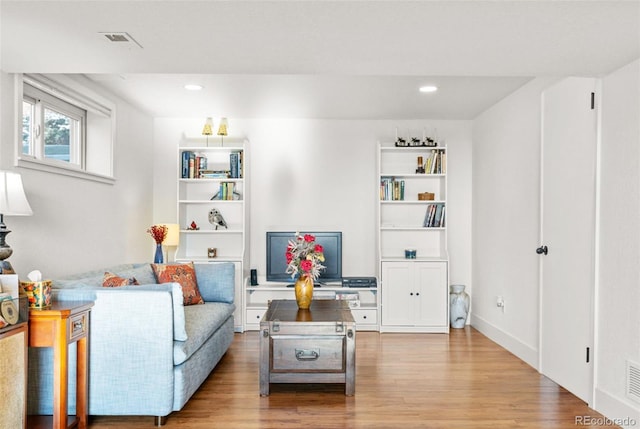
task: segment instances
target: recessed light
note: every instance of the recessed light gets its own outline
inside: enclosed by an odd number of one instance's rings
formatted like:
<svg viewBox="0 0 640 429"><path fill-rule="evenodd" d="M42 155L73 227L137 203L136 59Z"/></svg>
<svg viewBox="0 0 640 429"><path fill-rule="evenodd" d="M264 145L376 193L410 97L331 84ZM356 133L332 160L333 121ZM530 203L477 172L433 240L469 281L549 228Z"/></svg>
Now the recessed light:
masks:
<svg viewBox="0 0 640 429"><path fill-rule="evenodd" d="M428 93L435 92L439 89L435 86L429 85L431 86L423 86L419 88L419 91L424 93Z"/></svg>
<svg viewBox="0 0 640 429"><path fill-rule="evenodd" d="M203 89L203 86L196 84L187 84L183 86L186 90L193 91L197 91Z"/></svg>

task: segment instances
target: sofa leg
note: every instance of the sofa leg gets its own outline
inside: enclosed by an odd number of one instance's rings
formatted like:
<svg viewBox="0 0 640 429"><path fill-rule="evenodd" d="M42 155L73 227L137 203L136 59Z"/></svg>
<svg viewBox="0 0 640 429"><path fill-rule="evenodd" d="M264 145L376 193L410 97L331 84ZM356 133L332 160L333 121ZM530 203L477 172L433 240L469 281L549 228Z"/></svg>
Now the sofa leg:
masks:
<svg viewBox="0 0 640 429"><path fill-rule="evenodd" d="M167 418L169 416L155 416L154 419L154 424L155 426L160 427L166 424Z"/></svg>

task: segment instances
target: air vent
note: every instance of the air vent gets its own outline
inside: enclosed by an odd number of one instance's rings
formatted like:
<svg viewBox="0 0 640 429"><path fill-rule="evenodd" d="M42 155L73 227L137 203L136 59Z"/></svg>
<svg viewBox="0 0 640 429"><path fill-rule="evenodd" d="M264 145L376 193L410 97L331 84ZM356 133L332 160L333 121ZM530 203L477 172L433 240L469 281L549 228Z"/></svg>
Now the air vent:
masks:
<svg viewBox="0 0 640 429"><path fill-rule="evenodd" d="M629 398L639 403L640 403L640 364L632 362L627 360L627 386L626 391Z"/></svg>
<svg viewBox="0 0 640 429"><path fill-rule="evenodd" d="M135 40L129 33L125 32L100 32L98 34L111 44L116 45L123 47L133 47L142 48L142 45Z"/></svg>

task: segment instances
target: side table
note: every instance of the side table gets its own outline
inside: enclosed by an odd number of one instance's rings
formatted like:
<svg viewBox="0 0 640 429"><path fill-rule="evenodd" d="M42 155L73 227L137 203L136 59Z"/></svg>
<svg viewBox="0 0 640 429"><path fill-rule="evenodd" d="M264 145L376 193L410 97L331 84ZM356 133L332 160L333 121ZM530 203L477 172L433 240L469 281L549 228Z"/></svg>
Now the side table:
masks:
<svg viewBox="0 0 640 429"><path fill-rule="evenodd" d="M87 428L88 394L88 356L89 314L94 304L92 301L77 301L73 302L54 302L51 307L44 309L29 309L29 347L52 347L54 351L53 373L54 377L53 407L52 426L46 425L55 429L66 429L73 426L82 429ZM77 342L76 406L76 417L68 420L68 345ZM34 427L42 423L37 416L27 416L27 427Z"/></svg>

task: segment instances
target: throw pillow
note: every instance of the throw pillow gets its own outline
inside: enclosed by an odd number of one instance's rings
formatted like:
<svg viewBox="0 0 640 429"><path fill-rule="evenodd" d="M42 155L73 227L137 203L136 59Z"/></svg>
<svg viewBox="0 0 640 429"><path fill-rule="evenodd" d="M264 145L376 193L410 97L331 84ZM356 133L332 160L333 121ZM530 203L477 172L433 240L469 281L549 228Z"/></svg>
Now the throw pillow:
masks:
<svg viewBox="0 0 640 429"><path fill-rule="evenodd" d="M194 266L192 262L185 264L177 264L173 265L163 264L151 264L153 270L155 274L158 283L178 282L182 287L184 305L204 304L204 301L199 291Z"/></svg>
<svg viewBox="0 0 640 429"><path fill-rule="evenodd" d="M135 277L127 278L121 277L113 273L109 272L105 272L102 285L104 287L118 287L130 285L139 285L139 284Z"/></svg>

